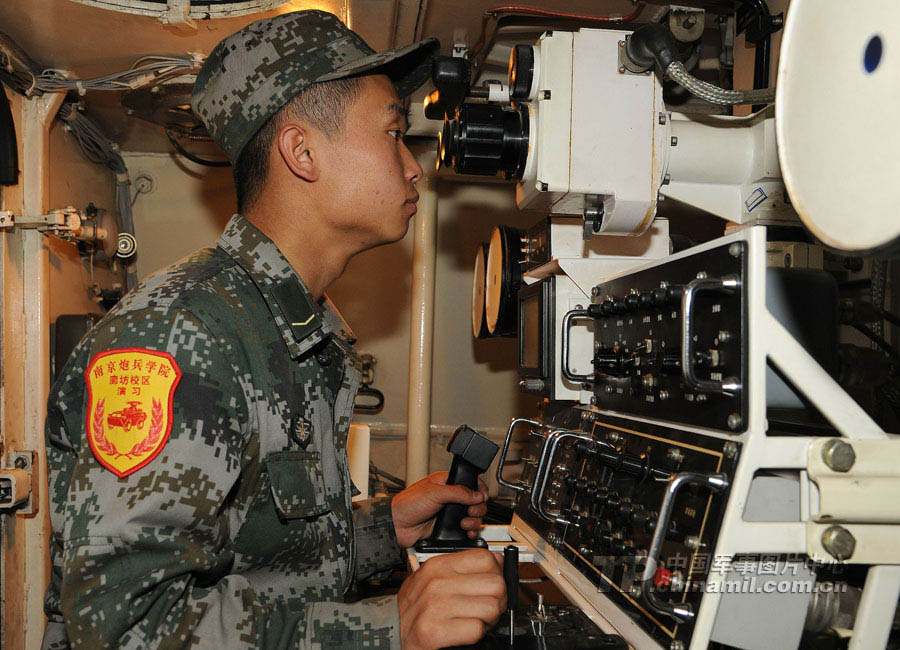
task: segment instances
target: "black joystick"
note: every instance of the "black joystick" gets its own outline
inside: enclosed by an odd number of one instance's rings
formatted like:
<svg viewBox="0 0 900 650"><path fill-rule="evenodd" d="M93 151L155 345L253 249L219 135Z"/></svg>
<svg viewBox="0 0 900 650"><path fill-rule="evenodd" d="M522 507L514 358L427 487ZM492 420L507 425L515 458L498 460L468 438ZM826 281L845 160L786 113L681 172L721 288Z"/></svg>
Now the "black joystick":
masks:
<svg viewBox="0 0 900 650"><path fill-rule="evenodd" d="M498 445L473 430L466 425L461 425L451 436L447 450L454 455L447 480L447 485L462 485L473 490L478 490L478 476L487 470L499 449ZM486 542L480 538L472 540L460 526L461 520L467 516L468 506L463 504L449 503L443 506L436 516L432 536L417 542L415 547L418 552L429 553L441 553L478 547L487 548Z"/></svg>

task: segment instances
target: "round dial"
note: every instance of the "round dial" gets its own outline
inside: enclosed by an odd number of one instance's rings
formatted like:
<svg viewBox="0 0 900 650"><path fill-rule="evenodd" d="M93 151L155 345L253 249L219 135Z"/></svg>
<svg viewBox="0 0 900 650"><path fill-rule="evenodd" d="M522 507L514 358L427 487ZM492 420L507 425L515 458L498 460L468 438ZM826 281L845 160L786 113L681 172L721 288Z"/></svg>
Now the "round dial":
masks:
<svg viewBox="0 0 900 650"><path fill-rule="evenodd" d="M473 334L476 339L488 338L489 334L486 320L485 299L486 263L487 263L488 245L484 243L479 245L476 255L473 278L472 301L472 318Z"/></svg>
<svg viewBox="0 0 900 650"><path fill-rule="evenodd" d="M518 312L517 295L522 279L521 263L522 259L521 243L524 232L508 226L496 226L493 231L488 251L486 270L485 307L488 330L493 336L516 336L518 327Z"/></svg>

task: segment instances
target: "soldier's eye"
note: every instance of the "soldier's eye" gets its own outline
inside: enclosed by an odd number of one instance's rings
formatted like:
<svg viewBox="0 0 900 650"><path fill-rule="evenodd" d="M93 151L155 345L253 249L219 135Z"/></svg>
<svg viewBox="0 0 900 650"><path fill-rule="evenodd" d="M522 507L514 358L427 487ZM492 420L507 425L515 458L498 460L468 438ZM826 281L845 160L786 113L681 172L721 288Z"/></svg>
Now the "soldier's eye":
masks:
<svg viewBox="0 0 900 650"><path fill-rule="evenodd" d="M403 134L403 130L397 129L393 130L388 131L395 140L399 140L402 138Z"/></svg>

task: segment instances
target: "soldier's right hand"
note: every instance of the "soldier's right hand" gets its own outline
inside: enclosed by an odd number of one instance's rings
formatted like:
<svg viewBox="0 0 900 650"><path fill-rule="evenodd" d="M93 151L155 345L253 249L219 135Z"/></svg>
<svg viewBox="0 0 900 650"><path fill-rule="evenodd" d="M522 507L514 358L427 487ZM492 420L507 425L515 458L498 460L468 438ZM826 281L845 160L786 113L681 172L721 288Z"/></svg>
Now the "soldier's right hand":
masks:
<svg viewBox="0 0 900 650"><path fill-rule="evenodd" d="M473 644L482 638L486 630L497 622L506 607L506 591L500 564L493 554L484 549L473 549L429 558L418 570L405 580L398 594L402 650L432 650L449 646Z"/></svg>

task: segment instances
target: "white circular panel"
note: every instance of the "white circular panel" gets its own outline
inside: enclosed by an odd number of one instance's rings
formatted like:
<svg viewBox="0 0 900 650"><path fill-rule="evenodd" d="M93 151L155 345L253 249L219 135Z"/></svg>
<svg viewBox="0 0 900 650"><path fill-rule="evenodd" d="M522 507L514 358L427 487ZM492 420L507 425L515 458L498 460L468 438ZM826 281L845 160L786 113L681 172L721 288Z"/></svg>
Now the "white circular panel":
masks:
<svg viewBox="0 0 900 650"><path fill-rule="evenodd" d="M862 0L852 3L817 0L793 0L789 8L780 55L776 100L776 126L779 157L782 174L793 205L806 226L826 245L849 252L864 252L886 247L900 239L900 221L895 198L900 175L900 129L895 118L900 102L900 3L895 0Z"/></svg>
<svg viewBox="0 0 900 650"><path fill-rule="evenodd" d="M502 281L504 260L503 242L500 227L495 227L493 231L489 246L486 268L485 293L485 304L487 325L489 332L493 334L497 327L503 295Z"/></svg>

